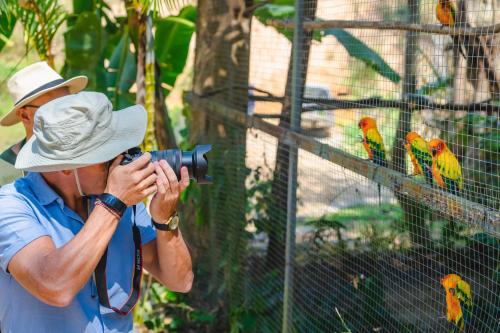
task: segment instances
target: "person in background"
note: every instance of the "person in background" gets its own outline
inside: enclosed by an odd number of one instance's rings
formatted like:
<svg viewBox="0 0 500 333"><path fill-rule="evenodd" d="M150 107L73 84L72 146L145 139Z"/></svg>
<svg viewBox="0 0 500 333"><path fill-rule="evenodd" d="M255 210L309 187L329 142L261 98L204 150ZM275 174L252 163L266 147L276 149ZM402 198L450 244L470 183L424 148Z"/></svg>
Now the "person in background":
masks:
<svg viewBox="0 0 500 333"><path fill-rule="evenodd" d="M17 155L25 143L33 134L33 126L34 116L39 107L50 101L60 97L79 92L86 87L88 80L86 76L79 76L65 80L45 62L41 61L32 64L15 73L8 81L7 86L10 95L14 103L13 107L0 121L0 126L11 126L16 124L22 122L25 129L25 139L15 144L0 154L0 186L4 185L21 176L22 172L14 168Z"/></svg>

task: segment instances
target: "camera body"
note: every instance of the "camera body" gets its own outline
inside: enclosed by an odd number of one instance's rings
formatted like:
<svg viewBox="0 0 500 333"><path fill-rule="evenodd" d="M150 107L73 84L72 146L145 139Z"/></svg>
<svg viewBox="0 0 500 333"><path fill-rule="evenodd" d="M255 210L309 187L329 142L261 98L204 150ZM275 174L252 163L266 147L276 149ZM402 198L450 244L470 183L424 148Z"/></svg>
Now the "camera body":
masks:
<svg viewBox="0 0 500 333"><path fill-rule="evenodd" d="M183 151L179 149L174 149L155 151L150 152L152 162L164 160L171 166L179 181L181 177L180 172L182 165L187 167L190 179L196 180L200 184L212 184L212 177L207 175L208 169L208 158L204 155L211 150L212 145L208 144L209 145L198 145L191 151ZM123 153L124 157L120 165L126 165L138 158L143 154L139 147L134 147Z"/></svg>

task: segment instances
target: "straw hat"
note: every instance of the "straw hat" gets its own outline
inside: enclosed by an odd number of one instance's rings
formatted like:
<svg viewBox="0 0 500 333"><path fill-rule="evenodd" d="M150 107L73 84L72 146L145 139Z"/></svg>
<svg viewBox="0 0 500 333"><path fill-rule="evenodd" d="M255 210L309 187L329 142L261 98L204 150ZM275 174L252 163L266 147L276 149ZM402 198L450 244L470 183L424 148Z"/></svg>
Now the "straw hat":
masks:
<svg viewBox="0 0 500 333"><path fill-rule="evenodd" d="M86 87L88 80L86 76L79 76L65 80L45 62L37 62L22 69L12 76L7 84L8 90L14 103L13 109L0 120L0 125L5 126L11 126L21 121L16 114L16 110L49 91L62 87L68 87L71 93L78 93Z"/></svg>
<svg viewBox="0 0 500 333"><path fill-rule="evenodd" d="M47 172L73 169L109 161L130 148L138 146L142 141L146 132L147 116L146 110L141 105L135 105L113 113L111 102L104 94L95 92L81 92L73 95L68 95L51 101L45 104L35 113L34 124L34 134L23 147L18 155L15 167L22 170L36 172Z"/></svg>

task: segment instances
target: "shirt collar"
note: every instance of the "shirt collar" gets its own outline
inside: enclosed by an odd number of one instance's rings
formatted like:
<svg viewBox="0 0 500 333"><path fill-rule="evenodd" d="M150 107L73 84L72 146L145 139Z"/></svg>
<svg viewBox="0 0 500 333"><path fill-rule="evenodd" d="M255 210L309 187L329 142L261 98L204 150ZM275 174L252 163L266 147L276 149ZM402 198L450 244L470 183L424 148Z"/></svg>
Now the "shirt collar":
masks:
<svg viewBox="0 0 500 333"><path fill-rule="evenodd" d="M56 200L57 200L60 205L63 206L63 201L61 197L47 184L45 180L40 173L30 172L26 177L34 194L42 205L47 205L51 203Z"/></svg>

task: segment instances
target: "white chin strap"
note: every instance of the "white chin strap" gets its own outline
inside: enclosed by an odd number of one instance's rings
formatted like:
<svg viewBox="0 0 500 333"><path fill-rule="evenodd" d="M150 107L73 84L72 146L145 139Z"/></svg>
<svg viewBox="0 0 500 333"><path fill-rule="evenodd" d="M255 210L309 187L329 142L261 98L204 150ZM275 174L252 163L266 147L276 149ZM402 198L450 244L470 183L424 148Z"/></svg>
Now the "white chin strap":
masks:
<svg viewBox="0 0 500 333"><path fill-rule="evenodd" d="M83 192L81 188L81 187L78 175L77 169L74 169L74 173L77 187L79 193L82 197L86 197L86 196Z"/></svg>

